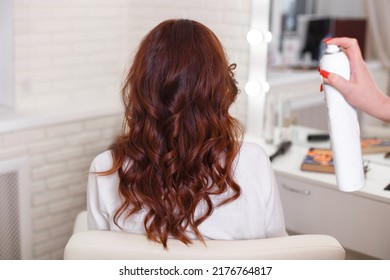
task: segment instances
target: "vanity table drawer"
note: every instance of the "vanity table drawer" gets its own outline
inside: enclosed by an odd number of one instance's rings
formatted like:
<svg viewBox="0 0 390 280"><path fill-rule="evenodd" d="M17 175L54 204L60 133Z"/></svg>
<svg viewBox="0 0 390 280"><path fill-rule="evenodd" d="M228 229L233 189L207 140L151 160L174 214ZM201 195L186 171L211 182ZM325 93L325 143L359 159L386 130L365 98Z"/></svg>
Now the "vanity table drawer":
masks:
<svg viewBox="0 0 390 280"><path fill-rule="evenodd" d="M379 258L384 259L390 259L390 205L383 202L377 201L363 196L359 196L359 192L353 193L348 193L342 192L335 188L328 188L320 185L312 184L309 182L276 174L285 215L286 225L288 230L299 233L309 233L328 234L334 236L346 248Z"/></svg>

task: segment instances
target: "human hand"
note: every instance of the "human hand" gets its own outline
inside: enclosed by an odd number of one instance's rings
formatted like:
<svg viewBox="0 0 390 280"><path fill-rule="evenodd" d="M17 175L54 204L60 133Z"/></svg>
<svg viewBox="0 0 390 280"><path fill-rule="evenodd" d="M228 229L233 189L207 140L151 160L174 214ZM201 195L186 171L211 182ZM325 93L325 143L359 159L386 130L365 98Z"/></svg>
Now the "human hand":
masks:
<svg viewBox="0 0 390 280"><path fill-rule="evenodd" d="M378 116L378 106L384 96L378 88L369 71L363 59L357 40L352 38L343 37L341 38L331 38L324 41L327 44L331 44L338 45L345 53L348 57L350 64L350 69L351 73L349 81L334 73L330 73L324 70L319 69L324 81L338 90L344 97L349 104L356 108L376 117L382 118L384 117Z"/></svg>

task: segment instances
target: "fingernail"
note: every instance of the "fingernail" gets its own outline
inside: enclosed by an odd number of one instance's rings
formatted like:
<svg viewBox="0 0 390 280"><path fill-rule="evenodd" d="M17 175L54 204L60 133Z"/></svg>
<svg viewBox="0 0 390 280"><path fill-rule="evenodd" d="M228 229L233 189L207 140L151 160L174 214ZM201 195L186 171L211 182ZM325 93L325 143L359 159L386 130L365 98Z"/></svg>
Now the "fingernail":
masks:
<svg viewBox="0 0 390 280"><path fill-rule="evenodd" d="M317 66L317 71L320 72L321 68L320 70L320 65Z"/></svg>
<svg viewBox="0 0 390 280"><path fill-rule="evenodd" d="M322 41L325 43L326 43L330 40L334 38L331 37L329 38L327 38Z"/></svg>
<svg viewBox="0 0 390 280"><path fill-rule="evenodd" d="M320 75L325 78L329 78L328 77L330 73L324 70L320 70Z"/></svg>
<svg viewBox="0 0 390 280"><path fill-rule="evenodd" d="M323 84L321 82L320 87L320 92L323 92Z"/></svg>

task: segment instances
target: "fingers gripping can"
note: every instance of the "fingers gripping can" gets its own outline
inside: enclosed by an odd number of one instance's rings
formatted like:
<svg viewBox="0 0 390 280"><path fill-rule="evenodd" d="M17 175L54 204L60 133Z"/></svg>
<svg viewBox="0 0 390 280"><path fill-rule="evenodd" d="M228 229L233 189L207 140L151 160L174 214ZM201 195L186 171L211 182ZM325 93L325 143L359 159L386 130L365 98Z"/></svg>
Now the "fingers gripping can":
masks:
<svg viewBox="0 0 390 280"><path fill-rule="evenodd" d="M335 168L336 178L338 187L341 191L350 192L359 190L364 187L365 181L360 139L360 130L356 110L350 105L346 101L342 95L333 87L326 83L323 85L328 112L328 124ZM329 72L335 73L348 80L350 79L350 67L348 58L342 50L337 45L328 45L320 62L320 68Z"/></svg>

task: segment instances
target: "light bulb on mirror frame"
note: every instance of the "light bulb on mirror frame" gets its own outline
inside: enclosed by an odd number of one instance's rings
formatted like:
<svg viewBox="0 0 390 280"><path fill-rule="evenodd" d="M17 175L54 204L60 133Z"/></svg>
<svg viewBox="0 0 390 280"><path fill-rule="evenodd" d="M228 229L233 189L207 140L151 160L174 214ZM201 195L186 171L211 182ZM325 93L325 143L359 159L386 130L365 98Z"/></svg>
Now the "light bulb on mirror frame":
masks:
<svg viewBox="0 0 390 280"><path fill-rule="evenodd" d="M268 32L265 32L264 36L264 40L266 43L270 43L272 40L273 36L271 32L270 31L266 31Z"/></svg>
<svg viewBox="0 0 390 280"><path fill-rule="evenodd" d="M251 96L255 96L259 95L262 90L262 86L261 86L260 82L259 82L255 80L249 80L245 85L245 91L247 95Z"/></svg>
<svg viewBox="0 0 390 280"><path fill-rule="evenodd" d="M264 40L264 36L262 31L258 29L251 29L247 34L247 40L249 44L253 46L260 45Z"/></svg>
<svg viewBox="0 0 390 280"><path fill-rule="evenodd" d="M264 82L260 83L262 84L262 90L264 93L268 93L270 89L270 86L268 82Z"/></svg>
<svg viewBox="0 0 390 280"><path fill-rule="evenodd" d="M269 92L270 88L270 86L268 82L260 82L256 80L249 80L245 85L245 91L247 95L252 96L256 96L260 94L261 93L265 93Z"/></svg>
<svg viewBox="0 0 390 280"><path fill-rule="evenodd" d="M270 43L272 40L272 33L269 31L264 32L259 29L251 29L247 34L247 40L250 45L255 46L259 45L265 42L266 43Z"/></svg>

